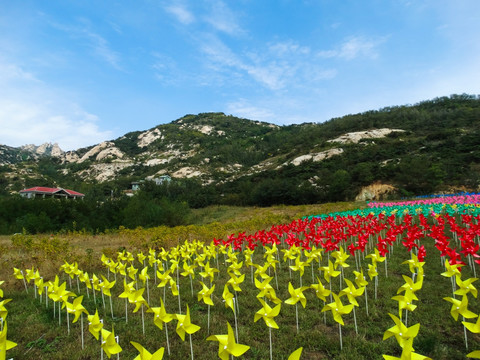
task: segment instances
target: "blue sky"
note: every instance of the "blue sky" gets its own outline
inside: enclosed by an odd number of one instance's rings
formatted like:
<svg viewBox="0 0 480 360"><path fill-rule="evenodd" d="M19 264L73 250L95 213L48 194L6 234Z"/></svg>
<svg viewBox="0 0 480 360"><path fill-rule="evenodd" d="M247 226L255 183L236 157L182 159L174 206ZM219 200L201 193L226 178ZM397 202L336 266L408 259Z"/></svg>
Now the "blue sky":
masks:
<svg viewBox="0 0 480 360"><path fill-rule="evenodd" d="M57 142L63 150L71 150L116 138L130 131L145 130L190 114L213 111L279 124L322 122L334 117L395 105L411 104L436 97L459 93L480 94L480 1L476 0L229 0L147 0L125 1L72 0L22 1L0 0L0 144L15 146L32 143Z"/></svg>

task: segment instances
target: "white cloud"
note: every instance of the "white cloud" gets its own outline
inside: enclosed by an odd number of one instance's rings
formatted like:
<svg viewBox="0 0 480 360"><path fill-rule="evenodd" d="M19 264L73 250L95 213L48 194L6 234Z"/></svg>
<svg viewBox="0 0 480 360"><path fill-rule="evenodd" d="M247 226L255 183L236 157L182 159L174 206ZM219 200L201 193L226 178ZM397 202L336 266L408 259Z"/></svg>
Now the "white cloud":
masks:
<svg viewBox="0 0 480 360"><path fill-rule="evenodd" d="M89 21L85 19L80 19L80 25L64 25L59 23L51 22L51 26L68 34L72 39L86 39L89 47L92 49L94 54L117 70L123 70L121 64L119 53L113 50L110 46L108 40L99 34L91 30L91 26Z"/></svg>
<svg viewBox="0 0 480 360"><path fill-rule="evenodd" d="M230 78L232 71L246 78L252 79L263 87L275 91L293 87L303 87L305 84L333 78L337 73L335 69L327 69L310 57L311 50L292 41L280 42L268 45L265 50L251 51L245 56L238 55L217 37L210 35L200 40L201 50L206 56L209 62L208 66L217 73L222 72Z"/></svg>
<svg viewBox="0 0 480 360"><path fill-rule="evenodd" d="M235 115L236 116L253 120L257 120L267 122L271 122L276 119L275 114L269 109L255 106L245 99L241 99L238 101L227 104L227 112Z"/></svg>
<svg viewBox="0 0 480 360"><path fill-rule="evenodd" d="M51 88L17 65L0 62L0 129L0 143L11 146L19 146L31 143L38 145L47 142L57 142L63 150L70 150L98 143L112 137L112 131L103 131L99 129L97 116L91 114L73 101L68 99L68 94L63 91ZM5 76L8 72L11 76Z"/></svg>
<svg viewBox="0 0 480 360"><path fill-rule="evenodd" d="M379 56L378 47L381 44L386 40L385 38L369 39L362 36L357 36L355 37L351 37L347 39L335 49L318 51L317 56L323 58L341 58L347 60L352 60L359 57L369 58L374 59Z"/></svg>
<svg viewBox="0 0 480 360"><path fill-rule="evenodd" d="M205 17L205 21L211 25L217 30L228 34L237 36L242 34L245 32L238 22L238 19L236 15L226 4L226 3L220 0L211 0L211 12Z"/></svg>
<svg viewBox="0 0 480 360"><path fill-rule="evenodd" d="M178 21L183 24L186 25L193 23L195 21L195 17L185 6L185 5L177 3L177 4L170 5L164 8L170 14L174 15L177 20Z"/></svg>

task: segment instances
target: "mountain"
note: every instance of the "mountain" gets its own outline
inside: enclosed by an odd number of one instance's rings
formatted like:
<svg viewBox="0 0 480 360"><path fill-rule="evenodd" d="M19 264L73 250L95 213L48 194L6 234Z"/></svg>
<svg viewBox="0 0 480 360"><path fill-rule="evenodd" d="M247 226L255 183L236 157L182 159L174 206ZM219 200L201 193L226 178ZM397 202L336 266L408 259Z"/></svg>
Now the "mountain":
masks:
<svg viewBox="0 0 480 360"><path fill-rule="evenodd" d="M7 194L31 186L62 186L85 192L101 189L106 193L127 188L130 182L152 179L164 175L171 175L174 184L193 184L203 190L191 192L210 194L206 202L266 205L273 203L298 203L352 199L365 187L373 184L389 186L390 192L406 195L446 191L478 191L480 178L480 97L464 94L438 98L413 105L396 106L349 115L322 123L311 123L283 126L240 118L220 113L206 113L185 116L168 124L160 125L146 131L130 132L119 138L73 151L63 152L56 144L32 145L16 148L0 145L0 193Z"/></svg>

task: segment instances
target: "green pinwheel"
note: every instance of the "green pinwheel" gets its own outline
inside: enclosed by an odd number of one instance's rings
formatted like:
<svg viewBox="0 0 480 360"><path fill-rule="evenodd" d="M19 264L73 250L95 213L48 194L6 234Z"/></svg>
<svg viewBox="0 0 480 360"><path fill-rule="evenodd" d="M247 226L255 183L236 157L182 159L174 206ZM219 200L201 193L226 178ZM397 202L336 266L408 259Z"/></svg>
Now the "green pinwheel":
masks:
<svg viewBox="0 0 480 360"><path fill-rule="evenodd" d="M234 334L232 328L227 321L228 330L226 335L212 335L207 338L208 341L219 341L219 346L218 355L220 359L225 360L229 360L229 356L231 355L235 357L239 357L247 351L249 350L250 346L240 344L236 343Z"/></svg>

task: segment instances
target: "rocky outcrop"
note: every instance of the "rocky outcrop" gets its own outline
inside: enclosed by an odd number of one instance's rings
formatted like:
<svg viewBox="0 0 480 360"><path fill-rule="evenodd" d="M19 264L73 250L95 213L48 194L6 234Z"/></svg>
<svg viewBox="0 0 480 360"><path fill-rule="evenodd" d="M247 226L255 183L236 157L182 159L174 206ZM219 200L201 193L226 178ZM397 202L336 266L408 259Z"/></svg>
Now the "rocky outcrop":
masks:
<svg viewBox="0 0 480 360"><path fill-rule="evenodd" d="M382 138L393 132L405 132L401 129L395 129L383 128L381 129L376 129L364 131L347 133L337 138L326 141L329 142L334 142L343 144L348 143L357 143L364 139Z"/></svg>
<svg viewBox="0 0 480 360"><path fill-rule="evenodd" d="M45 143L37 147L36 145L32 144L21 146L22 151L23 150L39 156L44 156L61 157L64 155L64 151L61 149L57 143L51 144L53 143Z"/></svg>
<svg viewBox="0 0 480 360"><path fill-rule="evenodd" d="M179 178L187 178L198 177L202 175L203 175L203 173L196 169L191 167L183 167L172 174L172 177Z"/></svg>
<svg viewBox="0 0 480 360"><path fill-rule="evenodd" d="M113 159L117 158L119 159L123 158L124 154L117 148L116 148L114 143L106 141L95 146L82 156L78 161L79 164L94 156L97 161L108 159Z"/></svg>
<svg viewBox="0 0 480 360"><path fill-rule="evenodd" d="M144 132L139 135L138 136L138 141L137 143L139 147L146 147L158 139L162 137L162 135L161 131L157 128L155 128L155 129Z"/></svg>
<svg viewBox="0 0 480 360"><path fill-rule="evenodd" d="M293 166L298 166L303 162L311 160L314 162L316 162L324 160L336 155L339 155L343 153L343 149L341 148L334 148L322 152L316 153L312 153L299 156L288 162L283 164L284 166L290 164L295 165Z"/></svg>
<svg viewBox="0 0 480 360"><path fill-rule="evenodd" d="M397 189L391 185L378 183L374 183L361 189L361 190L354 200L359 201L381 200L385 200L389 194L390 195L396 193Z"/></svg>

